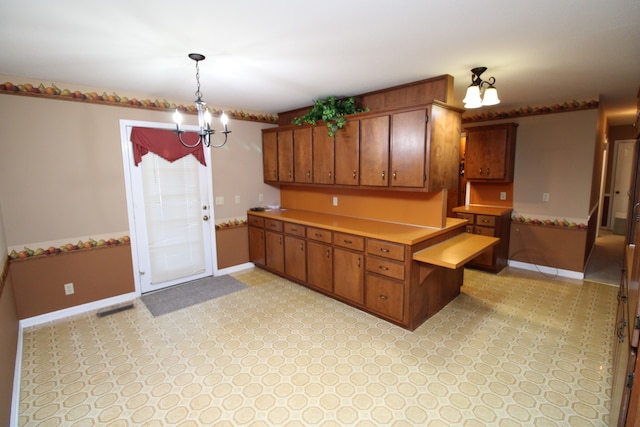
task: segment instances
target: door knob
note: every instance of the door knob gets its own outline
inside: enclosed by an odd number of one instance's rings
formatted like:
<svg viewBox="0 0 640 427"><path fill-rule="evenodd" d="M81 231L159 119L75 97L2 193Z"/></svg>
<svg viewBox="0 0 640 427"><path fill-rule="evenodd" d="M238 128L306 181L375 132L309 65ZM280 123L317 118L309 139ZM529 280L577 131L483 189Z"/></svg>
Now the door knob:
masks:
<svg viewBox="0 0 640 427"><path fill-rule="evenodd" d="M208 221L209 220L209 216L205 215L204 214L203 219L204 221Z"/></svg>

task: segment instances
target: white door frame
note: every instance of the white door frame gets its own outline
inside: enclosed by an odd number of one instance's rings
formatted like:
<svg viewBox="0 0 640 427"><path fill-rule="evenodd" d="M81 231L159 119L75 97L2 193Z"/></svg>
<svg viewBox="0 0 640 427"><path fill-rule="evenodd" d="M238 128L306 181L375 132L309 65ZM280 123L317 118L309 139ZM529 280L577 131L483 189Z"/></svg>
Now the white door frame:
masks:
<svg viewBox="0 0 640 427"><path fill-rule="evenodd" d="M623 144L630 144L632 148L636 140L631 139L627 140L615 140L614 145L613 164L611 176L611 187L608 217L607 229L613 229L614 227L616 209L615 202L617 198L625 198L627 201L631 199L631 195L627 193L616 196L616 187L620 187L621 183L617 183L617 176L619 167L622 167L618 163L619 152ZM624 185L631 189L631 174L625 178L628 182ZM633 149L628 159L630 163L633 161ZM628 209L628 205L624 212L627 213Z"/></svg>
<svg viewBox="0 0 640 427"><path fill-rule="evenodd" d="M136 295L140 296L142 292L140 280L140 261L138 258L139 250L136 235L136 225L133 207L133 198L131 168L133 167L133 158L132 145L128 137L127 128L134 127L144 127L160 129L167 129L174 130L175 124L165 123L151 122L127 120L120 119L121 144L127 205L127 210L129 226L129 234L131 237L131 250L133 267L135 290ZM213 192L213 185L211 163L211 155L210 150L204 149L205 163L206 161L206 173L208 181L209 215L211 223L210 230L210 240L213 272L213 276L218 275L217 256L217 251L215 235ZM198 131L197 126L181 126L187 131Z"/></svg>

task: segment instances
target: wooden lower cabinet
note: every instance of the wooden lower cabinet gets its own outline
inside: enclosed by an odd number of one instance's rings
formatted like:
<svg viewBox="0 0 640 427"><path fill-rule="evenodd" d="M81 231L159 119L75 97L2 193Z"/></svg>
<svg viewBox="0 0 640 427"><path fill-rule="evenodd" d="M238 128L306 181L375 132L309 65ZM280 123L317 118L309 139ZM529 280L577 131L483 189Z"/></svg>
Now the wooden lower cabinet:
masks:
<svg viewBox="0 0 640 427"><path fill-rule="evenodd" d="M409 330L413 330L458 295L462 280L463 268L453 270L432 265L425 265L412 259L412 253L435 243L424 242L411 246L353 234L329 230L314 226L265 218L263 223L249 214L249 235L250 253L256 265ZM464 231L461 227L437 238L441 241Z"/></svg>
<svg viewBox="0 0 640 427"><path fill-rule="evenodd" d="M362 253L352 251L340 248L334 248L334 294L337 296L357 304L363 304L364 300L364 257Z"/></svg>
<svg viewBox="0 0 640 427"><path fill-rule="evenodd" d="M333 292L333 267L334 263L333 256L333 249L331 245L311 241L307 241L307 280L308 284L315 288L329 292Z"/></svg>
<svg viewBox="0 0 640 427"><path fill-rule="evenodd" d="M489 214L484 208L474 208L470 209L463 207L458 207L453 209L458 217L468 220L466 231L470 233L500 238L500 242L495 246L482 253L468 263L466 266L497 273L506 267L508 263L511 218L510 218L512 210L509 207Z"/></svg>
<svg viewBox="0 0 640 427"><path fill-rule="evenodd" d="M265 231L265 266L277 273L284 273L284 249L283 234L270 231Z"/></svg>

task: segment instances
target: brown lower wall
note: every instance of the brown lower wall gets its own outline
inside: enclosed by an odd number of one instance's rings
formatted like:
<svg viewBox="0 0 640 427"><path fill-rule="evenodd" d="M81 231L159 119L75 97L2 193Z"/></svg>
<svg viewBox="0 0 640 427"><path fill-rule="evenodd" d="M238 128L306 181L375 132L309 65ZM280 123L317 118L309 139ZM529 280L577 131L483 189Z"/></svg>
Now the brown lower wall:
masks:
<svg viewBox="0 0 640 427"><path fill-rule="evenodd" d="M241 226L216 229L216 243L218 268L222 269L249 262L248 226Z"/></svg>
<svg viewBox="0 0 640 427"><path fill-rule="evenodd" d="M13 283L18 319L24 319L128 293L135 292L131 251L130 244L120 244L116 246L107 246L73 251L56 255L46 255L10 261L9 274ZM66 283L74 283L75 293L67 296L63 290Z"/></svg>
<svg viewBox="0 0 640 427"><path fill-rule="evenodd" d="M509 260L578 272L583 272L585 250L587 242L587 229L579 229L537 225L512 222L511 227L509 253Z"/></svg>
<svg viewBox="0 0 640 427"><path fill-rule="evenodd" d="M14 299L13 284L10 277L6 276L4 282L1 277L2 270L0 270L0 347L3 349L0 352L0 425L5 426L10 425L10 415L12 400L13 384L17 350L18 337L19 331L19 323Z"/></svg>

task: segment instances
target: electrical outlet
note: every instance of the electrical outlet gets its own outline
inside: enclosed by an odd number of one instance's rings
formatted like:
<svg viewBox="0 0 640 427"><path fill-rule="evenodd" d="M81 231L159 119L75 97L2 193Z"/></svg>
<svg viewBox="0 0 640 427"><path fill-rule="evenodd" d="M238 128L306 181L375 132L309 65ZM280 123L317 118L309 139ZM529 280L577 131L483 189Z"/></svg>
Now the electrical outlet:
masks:
<svg viewBox="0 0 640 427"><path fill-rule="evenodd" d="M506 192L500 192L500 200L506 200Z"/></svg>
<svg viewBox="0 0 640 427"><path fill-rule="evenodd" d="M235 197L235 204L240 204L240 197L241 196L237 195Z"/></svg>
<svg viewBox="0 0 640 427"><path fill-rule="evenodd" d="M258 196L258 201L262 202L263 200L264 202L264 196L261 192Z"/></svg>
<svg viewBox="0 0 640 427"><path fill-rule="evenodd" d="M542 201L544 202L548 202L550 198L550 194L548 193L543 193L542 197Z"/></svg>
<svg viewBox="0 0 640 427"><path fill-rule="evenodd" d="M72 283L65 283L64 286L65 295L70 295L74 294L74 284Z"/></svg>
<svg viewBox="0 0 640 427"><path fill-rule="evenodd" d="M215 204L218 205L224 205L224 197L220 196L216 197L215 198Z"/></svg>
<svg viewBox="0 0 640 427"><path fill-rule="evenodd" d="M338 206L338 197L334 196L333 199L333 206Z"/></svg>

